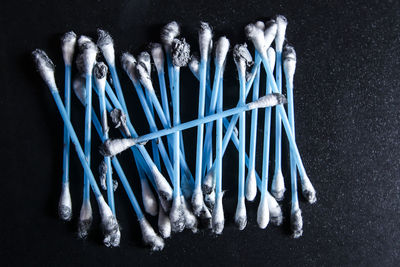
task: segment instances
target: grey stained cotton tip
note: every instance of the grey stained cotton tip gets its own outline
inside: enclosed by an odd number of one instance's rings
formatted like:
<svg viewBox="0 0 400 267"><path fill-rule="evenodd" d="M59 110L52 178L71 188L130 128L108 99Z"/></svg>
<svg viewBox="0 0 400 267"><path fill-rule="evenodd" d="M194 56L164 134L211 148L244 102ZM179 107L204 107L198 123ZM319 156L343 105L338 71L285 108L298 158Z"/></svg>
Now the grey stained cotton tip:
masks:
<svg viewBox="0 0 400 267"><path fill-rule="evenodd" d="M120 139L109 139L104 142L99 148L99 152L105 157L111 157L116 155L124 151L132 146L136 144L136 143L135 139L131 138L124 138Z"/></svg>
<svg viewBox="0 0 400 267"><path fill-rule="evenodd" d="M52 90L57 90L57 88L54 75L55 67L55 66L51 60L43 50L37 49L32 52L32 56L37 68L37 70L47 85Z"/></svg>
<svg viewBox="0 0 400 267"><path fill-rule="evenodd" d="M194 215L189 208L189 203L187 203L185 198L182 195L181 197L181 202L183 214L185 222L185 226L186 228L191 230L193 233L197 233L198 231L198 223L197 219Z"/></svg>
<svg viewBox="0 0 400 267"><path fill-rule="evenodd" d="M250 201L254 201L255 198L257 194L257 187L255 171L253 170L251 170L248 174L246 181L245 188L245 195L247 200Z"/></svg>
<svg viewBox="0 0 400 267"><path fill-rule="evenodd" d="M84 105L85 103L86 97L85 78L82 76L77 76L73 81L72 86L75 94L81 103L82 104Z"/></svg>
<svg viewBox="0 0 400 267"><path fill-rule="evenodd" d="M86 238L88 234L88 232L91 226L93 218L92 215L92 210L91 205L89 200L85 200L82 204L80 212L80 215L78 223L78 237L82 239Z"/></svg>
<svg viewBox="0 0 400 267"><path fill-rule="evenodd" d="M303 222L300 208L296 210L291 212L291 216L290 221L291 229L293 232L292 237L294 238L298 238L302 236L303 230Z"/></svg>
<svg viewBox="0 0 400 267"><path fill-rule="evenodd" d="M146 63L140 62L139 61L137 65L136 63L136 76L143 85L147 91L148 90L154 92L154 89L150 75L147 71L145 64Z"/></svg>
<svg viewBox="0 0 400 267"><path fill-rule="evenodd" d="M120 229L117 221L110 208L107 204L102 196L101 196L97 198L101 220L102 228L104 236L103 243L108 247L115 247L119 246L120 242Z"/></svg>
<svg viewBox="0 0 400 267"><path fill-rule="evenodd" d="M154 63L155 66L157 70L157 72L161 72L164 71L164 60L165 62L163 50L161 44L157 43L151 43L149 46Z"/></svg>
<svg viewBox="0 0 400 267"><path fill-rule="evenodd" d="M209 210L205 204L203 202L203 206L198 217L200 218L202 225L206 227L208 229L212 229L212 216Z"/></svg>
<svg viewBox="0 0 400 267"><path fill-rule="evenodd" d="M199 78L199 59L197 55L193 54L191 57L191 59L188 64L188 66L191 71L195 77Z"/></svg>
<svg viewBox="0 0 400 267"><path fill-rule="evenodd" d="M229 50L230 44L229 40L224 36L222 37L220 37L218 41L217 41L215 53L215 64L219 66L221 66L224 64L227 54Z"/></svg>
<svg viewBox="0 0 400 267"><path fill-rule="evenodd" d="M150 76L151 72L151 58L149 53L145 51L143 52L142 52L137 56L137 60L139 64L140 63L144 64L146 70L149 76Z"/></svg>
<svg viewBox="0 0 400 267"><path fill-rule="evenodd" d="M64 34L61 39L61 46L62 50L63 58L65 65L71 65L75 49L76 41L77 37L75 33L72 31L71 31Z"/></svg>
<svg viewBox="0 0 400 267"><path fill-rule="evenodd" d="M103 159L100 164L98 170L99 168L99 178L101 187L103 190L107 190L106 178L107 176L107 165Z"/></svg>
<svg viewBox="0 0 400 267"><path fill-rule="evenodd" d="M253 60L251 55L247 48L247 44L236 44L233 50L233 55L235 63L242 76L245 77L246 69L246 68L251 66L253 64Z"/></svg>
<svg viewBox="0 0 400 267"><path fill-rule="evenodd" d="M215 203L212 215L212 229L215 234L222 234L224 227L225 220L224 217L223 203L222 201L224 193L225 192L221 192L217 198Z"/></svg>
<svg viewBox="0 0 400 267"><path fill-rule="evenodd" d="M204 197L204 201L208 208L211 210L214 208L215 202L216 194L214 190L213 189L210 193L205 195Z"/></svg>
<svg viewBox="0 0 400 267"><path fill-rule="evenodd" d="M270 216L269 209L268 200L267 196L262 196L259 203L257 213L257 221L259 228L264 229L267 227L270 220Z"/></svg>
<svg viewBox="0 0 400 267"><path fill-rule="evenodd" d="M277 52L281 52L283 47L284 39L285 41L285 36L287 25L288 23L286 18L282 15L277 15L275 19L275 20L277 24L277 32L275 40L275 44Z"/></svg>
<svg viewBox="0 0 400 267"><path fill-rule="evenodd" d="M147 213L153 216L156 216L157 214L158 209L157 200L152 191L146 179L141 179L142 199L144 208Z"/></svg>
<svg viewBox="0 0 400 267"><path fill-rule="evenodd" d="M70 193L69 184L68 182L62 184L62 188L58 207L58 212L60 219L64 220L65 221L70 221L72 217L72 202Z"/></svg>
<svg viewBox="0 0 400 267"><path fill-rule="evenodd" d="M110 34L107 32L101 29L97 29L98 36L97 45L100 49L106 61L109 65L114 66L115 64L115 58L114 43L112 38Z"/></svg>
<svg viewBox="0 0 400 267"><path fill-rule="evenodd" d="M245 34L248 39L252 42L256 49L259 53L265 53L267 48L268 48L266 45L264 36L264 32L253 24L248 24L245 28Z"/></svg>
<svg viewBox="0 0 400 267"><path fill-rule="evenodd" d="M130 137L131 135L129 129L127 125L127 117L125 113L120 109L115 108L110 112L110 116L115 128L121 128L121 129L127 137Z"/></svg>
<svg viewBox="0 0 400 267"><path fill-rule="evenodd" d="M150 247L152 251L161 251L164 247L164 240L156 234L153 228L152 227L145 218L143 218L139 220L139 224L141 228L143 242Z"/></svg>
<svg viewBox="0 0 400 267"><path fill-rule="evenodd" d="M314 204L317 200L316 196L316 192L308 177L306 176L304 177L302 177L301 182L302 189L302 193L303 195L310 204Z"/></svg>
<svg viewBox="0 0 400 267"><path fill-rule="evenodd" d="M213 191L215 187L216 171L215 164L212 165L212 166L205 176L202 181L202 190L204 193L205 194L209 194Z"/></svg>
<svg viewBox="0 0 400 267"><path fill-rule="evenodd" d="M79 68L83 70L85 74L90 75L92 74L92 72L94 65L96 61L98 50L97 46L91 41L91 39L85 36L81 36L78 40L79 49L80 49L82 57L83 60L80 62L76 62L83 65L79 66Z"/></svg>
<svg viewBox="0 0 400 267"><path fill-rule="evenodd" d="M165 213L169 213L170 209L171 209L172 201L169 199L167 199L163 198L158 192L158 196L160 203L160 207L161 205L160 209L161 207Z"/></svg>
<svg viewBox="0 0 400 267"><path fill-rule="evenodd" d="M186 42L184 38L180 38L182 39L174 39L172 45L172 62L175 67L183 67L187 65L189 63L190 59L190 45Z"/></svg>
<svg viewBox="0 0 400 267"><path fill-rule="evenodd" d="M292 85L293 87L293 82L296 66L297 57L296 59L296 53L293 47L289 45L285 45L282 55L283 65L285 75L289 81L291 87Z"/></svg>
<svg viewBox="0 0 400 267"><path fill-rule="evenodd" d="M121 59L121 63L123 68L129 77L133 82L137 82L136 73L135 67L137 63L136 59L130 53L126 52L122 54Z"/></svg>
<svg viewBox="0 0 400 267"><path fill-rule="evenodd" d="M172 202L172 195L173 191L171 187L165 178L160 172L155 165L154 165L151 170L152 176L153 174L153 179L155 183L160 197L165 200L170 202L171 200Z"/></svg>
<svg viewBox="0 0 400 267"><path fill-rule="evenodd" d="M193 192L192 198L191 202L193 211L196 216L199 216L202 210L204 202L203 199L203 193L199 187L196 187Z"/></svg>
<svg viewBox="0 0 400 267"><path fill-rule="evenodd" d="M158 229L160 234L162 238L169 238L171 235L171 223L169 218L164 211L163 208L159 208L158 223Z"/></svg>
<svg viewBox="0 0 400 267"><path fill-rule="evenodd" d="M264 35L265 45L266 47L270 47L272 43L275 39L277 33L277 29L278 27L276 22L273 18L266 23L266 27L264 31Z"/></svg>
<svg viewBox="0 0 400 267"><path fill-rule="evenodd" d="M268 192L267 191L268 209L269 207L270 221L271 223L277 226L281 225L283 220L283 216L281 208L275 198Z"/></svg>
<svg viewBox="0 0 400 267"><path fill-rule="evenodd" d="M200 22L200 28L198 33L199 41L199 48L200 52L201 60L207 60L211 47L212 38L213 34L212 35L212 30L208 23L204 22Z"/></svg>
<svg viewBox="0 0 400 267"><path fill-rule="evenodd" d="M177 197L174 197L169 215L171 226L172 232L176 233L181 232L184 230L185 226L185 220L183 212L181 200L180 196L175 196Z"/></svg>
<svg viewBox="0 0 400 267"><path fill-rule="evenodd" d="M257 100L252 102L247 105L249 109L261 108L272 107L281 104L286 104L287 102L287 100L285 96L279 93L272 93L265 96L261 97Z"/></svg>
<svg viewBox="0 0 400 267"><path fill-rule="evenodd" d="M279 172L275 174L271 185L271 192L274 197L279 201L283 200L286 189L284 183L284 179L283 175L281 171L277 171Z"/></svg>
<svg viewBox="0 0 400 267"><path fill-rule="evenodd" d="M234 218L235 223L239 229L239 230L243 230L246 227L247 223L247 215L246 210L245 201L244 197L238 200L238 201L236 210Z"/></svg>
<svg viewBox="0 0 400 267"><path fill-rule="evenodd" d="M165 47L168 54L170 52L169 49L172 44L173 40L178 36L180 35L180 28L179 24L175 21L172 21L163 27L160 34L161 40Z"/></svg>

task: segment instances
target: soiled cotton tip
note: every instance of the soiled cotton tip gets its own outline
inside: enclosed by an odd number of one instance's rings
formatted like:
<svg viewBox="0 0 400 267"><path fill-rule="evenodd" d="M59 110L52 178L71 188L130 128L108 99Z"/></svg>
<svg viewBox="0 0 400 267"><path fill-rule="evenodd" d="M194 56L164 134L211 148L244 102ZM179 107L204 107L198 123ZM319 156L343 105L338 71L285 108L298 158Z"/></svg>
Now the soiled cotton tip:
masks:
<svg viewBox="0 0 400 267"><path fill-rule="evenodd" d="M137 56L137 60L139 64L140 63L144 64L146 70L149 76L151 73L151 58L149 53L145 51L143 51Z"/></svg>
<svg viewBox="0 0 400 267"><path fill-rule="evenodd" d="M106 81L108 69L107 64L106 66L103 62L99 62L95 64L93 71L95 79L96 84L100 91L101 90L105 90Z"/></svg>
<svg viewBox="0 0 400 267"><path fill-rule="evenodd" d="M163 176L157 168L158 167L154 166L153 167L151 171L155 183L160 197L165 200L168 201L172 201L172 195L173 191L171 187L164 176Z"/></svg>
<svg viewBox="0 0 400 267"><path fill-rule="evenodd" d="M307 175L301 180L302 189L302 193L303 195L307 200L310 204L314 204L317 200L316 196L316 192Z"/></svg>
<svg viewBox="0 0 400 267"><path fill-rule="evenodd" d="M103 190L107 190L107 185L106 181L107 173L107 165L104 160L100 162L99 169L99 178L101 187Z"/></svg>
<svg viewBox="0 0 400 267"><path fill-rule="evenodd" d="M99 151L103 157L111 157L116 155L135 145L136 143L135 139L131 138L124 138L120 139L109 139L104 142L99 148Z"/></svg>
<svg viewBox="0 0 400 267"><path fill-rule="evenodd" d="M196 216L199 216L202 210L204 202L203 197L203 193L199 187L195 187L194 192L193 190L192 198L191 202L193 211Z"/></svg>
<svg viewBox="0 0 400 267"><path fill-rule="evenodd" d="M184 38L180 38L182 39L174 39L172 45L172 62L175 67L183 67L187 65L189 63L190 59L190 45L186 42Z"/></svg>
<svg viewBox="0 0 400 267"><path fill-rule="evenodd" d="M239 230L243 230L246 227L247 223L247 216L245 203L245 199L244 198L240 198L242 199L238 200L237 206L234 218L235 223L239 229Z"/></svg>
<svg viewBox="0 0 400 267"><path fill-rule="evenodd" d="M67 182L62 184L62 188L58 207L58 212L60 219L64 220L65 221L70 221L72 217L72 202L70 194L69 183Z"/></svg>
<svg viewBox="0 0 400 267"><path fill-rule="evenodd" d="M255 171L253 170L251 170L248 174L246 181L246 183L245 190L246 188L245 195L247 200L250 201L254 201L255 198L257 194L257 187Z"/></svg>
<svg viewBox="0 0 400 267"><path fill-rule="evenodd" d="M115 128L121 128L127 137L130 137L131 135L129 129L127 125L127 117L125 113L120 109L113 109L110 114L110 116Z"/></svg>
<svg viewBox="0 0 400 267"><path fill-rule="evenodd" d="M142 62L138 62L138 64L136 64L136 76L143 85L147 91L148 90L154 92L154 88L152 83L150 75L147 71L145 64Z"/></svg>
<svg viewBox="0 0 400 267"><path fill-rule="evenodd" d="M214 190L213 189L210 193L205 195L204 197L204 201L207 206L211 211L214 207L216 198L216 194Z"/></svg>
<svg viewBox="0 0 400 267"><path fill-rule="evenodd" d="M193 233L197 233L198 231L198 223L197 219L194 215L190 210L188 206L190 205L186 202L186 200L182 195L181 197L181 204L184 218L185 222L185 226L186 228L191 230Z"/></svg>
<svg viewBox="0 0 400 267"><path fill-rule="evenodd" d="M98 36L97 45L100 49L102 52L105 59L109 65L114 66L115 64L115 58L114 43L112 38L110 34L107 32L101 29L97 29Z"/></svg>
<svg viewBox="0 0 400 267"><path fill-rule="evenodd" d="M189 67L189 68L195 77L199 78L199 59L196 55L192 55L188 65Z"/></svg>
<svg viewBox="0 0 400 267"><path fill-rule="evenodd" d="M169 48L172 44L173 40L178 36L180 35L180 28L179 24L175 21L172 21L163 27L160 34L161 40L165 47L167 51L168 54L170 52L169 49Z"/></svg>
<svg viewBox="0 0 400 267"><path fill-rule="evenodd" d="M91 39L85 36L81 36L78 40L79 49L80 49L83 61L79 62L82 65L78 67L83 70L85 74L90 75L91 75L94 65L96 61L96 57L98 52L98 48L97 47Z"/></svg>
<svg viewBox="0 0 400 267"><path fill-rule="evenodd" d="M285 190L284 179L283 175L281 171L277 172L279 173L275 173L271 186L271 192L274 197L279 201L283 200Z"/></svg>
<svg viewBox="0 0 400 267"><path fill-rule="evenodd" d="M166 214L162 208L159 209L158 224L158 229L160 234L162 238L169 238L171 235L171 223L169 218Z"/></svg>
<svg viewBox="0 0 400 267"><path fill-rule="evenodd" d="M227 54L229 50L230 44L229 40L224 36L222 37L220 37L218 41L217 41L215 53L215 64L219 66L222 66L225 61Z"/></svg>
<svg viewBox="0 0 400 267"><path fill-rule="evenodd" d="M47 85L51 90L56 90L57 92L57 88L54 75L55 70L55 66L51 60L43 50L37 49L32 52L32 56L37 68L37 70Z"/></svg>
<svg viewBox="0 0 400 267"><path fill-rule="evenodd" d="M285 72L285 75L289 81L289 82L293 87L293 82L296 66L297 57L296 59L296 53L293 47L289 45L285 45L282 55L284 72Z"/></svg>
<svg viewBox="0 0 400 267"><path fill-rule="evenodd" d="M210 194L214 189L215 185L216 171L215 164L212 165L212 166L205 176L202 181L202 190L205 195Z"/></svg>
<svg viewBox="0 0 400 267"><path fill-rule="evenodd" d="M269 207L270 221L271 223L277 226L281 225L283 220L283 216L281 208L275 198L268 192L267 191L268 209Z"/></svg>
<svg viewBox="0 0 400 267"><path fill-rule="evenodd" d="M86 97L85 78L82 76L77 76L73 81L72 86L75 94L81 103L82 104L84 105L85 103Z"/></svg>
<svg viewBox="0 0 400 267"><path fill-rule="evenodd" d="M137 63L136 59L130 53L126 52L122 54L121 59L121 64L123 68L129 77L133 82L136 82L137 78L136 79L136 74L135 67Z"/></svg>
<svg viewBox="0 0 400 267"><path fill-rule="evenodd" d="M154 63L155 66L157 70L157 72L162 72L164 69L164 62L165 60L163 50L161 44L157 43L151 43L149 46Z"/></svg>
<svg viewBox="0 0 400 267"><path fill-rule="evenodd" d="M164 240L156 234L154 230L147 220L143 218L139 220L139 224L141 228L142 236L144 243L150 247L152 251L161 251L164 247Z"/></svg>
<svg viewBox="0 0 400 267"><path fill-rule="evenodd" d="M75 49L76 41L77 37L75 33L72 31L70 31L66 33L61 37L61 45L63 57L65 65L71 65Z"/></svg>
<svg viewBox="0 0 400 267"><path fill-rule="evenodd" d="M146 179L141 179L142 199L144 208L147 213L153 216L156 216L158 211L158 207L157 200L152 191Z"/></svg>
<svg viewBox="0 0 400 267"><path fill-rule="evenodd" d="M198 33L199 39L199 48L200 52L201 60L207 60L211 47L212 38L213 34L212 35L212 30L208 23L204 22L200 22L200 28Z"/></svg>
<svg viewBox="0 0 400 267"><path fill-rule="evenodd" d="M92 210L91 205L89 200L85 200L82 204L80 212L80 215L78 223L78 237L82 239L86 238L87 236L92 223L93 218L92 215Z"/></svg>
<svg viewBox="0 0 400 267"><path fill-rule="evenodd" d="M249 109L261 108L272 107L281 104L286 104L287 102L287 100L285 96L279 93L272 93L270 94L266 94L268 95L259 98L259 99L248 104Z"/></svg>
<svg viewBox="0 0 400 267"><path fill-rule="evenodd" d="M243 77L245 77L246 69L246 68L251 66L253 64L253 60L251 55L247 48L247 44L238 44L234 46L233 54L234 60L237 67Z"/></svg>
<svg viewBox="0 0 400 267"><path fill-rule="evenodd" d="M221 192L217 198L215 203L212 215L212 229L215 234L222 234L224 227L225 220L224 217L223 203L222 201L224 193L225 192Z"/></svg>
<svg viewBox="0 0 400 267"><path fill-rule="evenodd" d="M248 39L252 42L256 49L259 53L265 53L267 48L264 37L264 31L257 27L253 24L248 24L245 28L245 34Z"/></svg>
<svg viewBox="0 0 400 267"><path fill-rule="evenodd" d="M298 238L302 236L303 230L303 223L301 211L300 209L295 209L297 210L292 211L290 221L291 229L293 232L292 237L294 238Z"/></svg>
<svg viewBox="0 0 400 267"><path fill-rule="evenodd" d="M101 218L102 229L104 236L104 238L103 243L108 247L114 247L119 246L120 240L120 229L117 221L110 208L102 196L101 196L97 198L98 205Z"/></svg>
<svg viewBox="0 0 400 267"><path fill-rule="evenodd" d="M265 30L265 26L264 22L260 21L257 21L254 25L258 28L264 31Z"/></svg>
<svg viewBox="0 0 400 267"><path fill-rule="evenodd" d="M264 229L268 226L270 219L270 214L269 209L268 200L266 196L262 196L260 200L260 201L257 212L257 221L259 228Z"/></svg>
<svg viewBox="0 0 400 267"><path fill-rule="evenodd" d="M204 203L203 202L203 206L200 213L198 217L200 218L201 222L201 223L204 227L208 229L212 229L212 216L210 211Z"/></svg>
<svg viewBox="0 0 400 267"><path fill-rule="evenodd" d="M266 23L266 27L264 31L264 35L265 45L266 47L270 47L273 41L275 40L277 32L278 25L274 19L271 19Z"/></svg>
<svg viewBox="0 0 400 267"><path fill-rule="evenodd" d="M160 203L161 207L159 208L162 208L165 213L169 213L170 209L171 209L172 201L169 199L167 199L163 198L159 193L158 196Z"/></svg>
<svg viewBox="0 0 400 267"><path fill-rule="evenodd" d="M271 47L270 46L267 50L268 61L272 71L273 71L275 66L276 56L275 50Z"/></svg>
<svg viewBox="0 0 400 267"><path fill-rule="evenodd" d="M275 40L275 43L277 52L281 52L283 47L284 39L285 41L285 34L287 26L288 23L286 18L282 15L277 15L275 19L275 20L277 24L277 32Z"/></svg>

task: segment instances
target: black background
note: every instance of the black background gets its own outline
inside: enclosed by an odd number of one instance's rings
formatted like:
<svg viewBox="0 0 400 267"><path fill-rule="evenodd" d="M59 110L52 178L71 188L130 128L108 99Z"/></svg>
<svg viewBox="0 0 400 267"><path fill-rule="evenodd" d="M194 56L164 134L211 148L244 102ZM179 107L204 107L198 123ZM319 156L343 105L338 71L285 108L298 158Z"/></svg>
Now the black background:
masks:
<svg viewBox="0 0 400 267"><path fill-rule="evenodd" d="M3 263L25 265L148 265L268 265L395 265L399 260L400 148L399 144L400 114L400 7L397 1L306 1L239 1L8 1L1 6L1 82L0 96L1 144L1 209L0 258ZM133 211L123 189L119 188L116 195L117 215L122 227L121 248L108 249L102 246L95 201L91 199L95 215L94 229L87 240L79 241L76 235L76 219L81 205L82 169L73 151L71 173L74 220L67 224L57 219L57 205L60 189L62 162L62 120L48 90L34 69L30 56L32 49L39 48L46 50L57 66L57 83L63 88L63 65L58 38L68 30L94 37L96 28L101 27L109 31L115 38L117 57L126 50L136 54L144 49L149 41L158 41L160 27L173 19L181 23L182 33L192 45L193 50L198 50L196 29L200 20L208 21L214 28L216 37L226 34L233 44L245 41L243 27L249 22L270 17L278 13L288 17L287 39L296 47L298 59L295 81L295 98L297 142L308 173L318 193L318 201L313 207L302 201L304 236L297 240L291 240L288 221L289 201L281 203L287 219L282 226L259 230L256 224L257 201L248 205L249 224L244 231L237 231L232 219L236 205L237 153L231 144L224 159L224 175L223 188L228 190L224 202L227 221L223 236L215 237L207 230L195 235L186 231L167 240L164 252L152 253L142 245L140 231ZM182 71L181 109L182 121L196 117L198 85L188 69ZM129 81L120 67L120 77L135 126L140 133L149 132L140 105ZM224 107L233 107L238 100L238 80L230 53L225 78ZM140 197L137 174L130 152L118 156ZM195 130L189 130L184 135L188 161L193 171L195 161ZM73 96L72 119L79 136L83 138L83 109ZM257 168L260 172L262 146L258 146ZM100 158L96 153L92 165L97 165ZM93 152L98 144L98 138L94 137ZM288 163L284 160L285 177Z"/></svg>

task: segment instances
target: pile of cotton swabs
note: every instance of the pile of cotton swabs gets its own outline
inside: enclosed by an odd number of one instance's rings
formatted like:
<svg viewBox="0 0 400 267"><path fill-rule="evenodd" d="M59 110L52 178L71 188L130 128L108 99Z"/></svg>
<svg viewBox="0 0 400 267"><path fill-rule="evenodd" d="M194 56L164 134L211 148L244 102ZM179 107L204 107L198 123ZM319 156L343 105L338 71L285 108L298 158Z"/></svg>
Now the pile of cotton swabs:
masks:
<svg viewBox="0 0 400 267"><path fill-rule="evenodd" d="M257 223L263 230L270 222L279 226L282 221L282 211L277 201L282 200L285 190L284 180L281 169L281 133L283 125L290 147L291 203L290 223L294 238L301 236L303 223L297 192L297 169L300 175L301 189L304 197L310 203L316 202L316 193L306 173L295 140L293 89L293 81L296 64L296 54L292 46L284 45L287 20L280 15L264 24L260 21L245 27L245 34L255 47L254 62L246 44L236 44L233 49L233 57L237 68L239 80L239 101L235 108L223 111L223 76L230 43L226 37L220 37L215 43L213 52L213 31L207 23L201 23L199 31L199 57L192 55L189 44L180 36L180 26L175 22L168 23L161 31L161 44L153 43L149 46L149 52L142 52L136 58L127 52L122 55L121 63L132 84L124 87L135 89L150 127L150 134L139 136L133 126L134 117L130 117L116 69L113 40L107 32L99 29L97 45L88 37L82 36L77 40L76 33L68 32L62 38L62 51L65 64L65 98L62 102L55 80L55 67L44 51L38 49L32 53L39 72L51 91L64 122L64 144L62 188L59 206L59 216L68 222L72 216L72 206L69 188L69 164L70 140L74 146L84 170L83 199L79 217L78 233L81 238L87 237L92 221L92 211L90 199L90 189L96 197L106 246L118 246L120 242L120 229L115 214L114 191L118 185L111 173L116 172L130 200L139 222L144 243L154 250L161 250L164 246L163 238L190 228L194 233L198 231L198 221L217 234L221 234L224 227L222 176L222 159L228 144L231 140L238 150L238 198L234 220L240 230L244 229L247 223L245 199L253 202L259 189L261 195L257 215ZM182 123L180 119L180 68L188 65L199 84L198 119ZM132 151L139 175L144 210L152 216L158 216L158 235L145 217L130 184L116 156L127 149ZM72 82L75 93L85 108L85 134L83 150L70 120L71 104L71 68L76 42L79 49L76 61L80 76ZM92 122L102 142L100 150L104 158L99 167L99 179L101 188L107 191L107 204L104 199L90 165L91 147L91 126ZM187 164L182 135L183 130L197 127L196 168L193 176ZM255 163L258 121L258 111L261 107L265 109L263 140L262 176L257 175ZM271 119L271 107L276 107L275 160L275 172L268 192ZM251 129L249 154L245 154L246 115L247 111L251 112ZM151 57L157 72L161 101L157 97L151 75L152 66ZM109 117L122 134L119 138L109 138ZM259 98L260 74L266 71L265 95ZM98 96L100 110L98 116L92 106L92 88ZM282 64L284 69L287 100L282 94ZM212 55L214 55L214 77L210 78ZM107 64L97 61L100 50ZM252 87L252 102L245 102ZM157 129L156 118L162 125L164 129ZM168 94L165 75L168 77L170 91ZM284 107L288 103L288 116ZM161 173L163 165L167 173ZM239 119L239 130L235 126ZM274 41L275 51L271 46ZM111 79L107 79L109 71ZM168 100L170 94L172 104Z"/></svg>

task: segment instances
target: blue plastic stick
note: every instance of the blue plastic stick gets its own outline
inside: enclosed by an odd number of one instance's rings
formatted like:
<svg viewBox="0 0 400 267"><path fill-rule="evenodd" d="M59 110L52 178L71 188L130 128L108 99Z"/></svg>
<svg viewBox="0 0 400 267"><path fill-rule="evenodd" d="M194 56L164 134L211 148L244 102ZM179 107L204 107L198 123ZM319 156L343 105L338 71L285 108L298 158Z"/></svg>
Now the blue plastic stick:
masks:
<svg viewBox="0 0 400 267"><path fill-rule="evenodd" d="M221 118L217 120L216 125L216 164L217 162L216 169L216 199L218 199L222 191L222 140L223 132L222 118ZM223 82L222 75L219 81L218 98L217 113L222 112L223 108Z"/></svg>
<svg viewBox="0 0 400 267"><path fill-rule="evenodd" d="M152 148L153 158L155 163L157 167L161 170L161 165L160 156L158 152L157 144L157 140L152 140ZM149 106L149 110L152 117L154 117L154 113L153 106L151 103L151 100L148 92L146 90L146 100Z"/></svg>
<svg viewBox="0 0 400 267"><path fill-rule="evenodd" d="M86 74L86 87L85 120L85 130L84 147L85 157L87 161L89 166L90 166L91 142L91 120L92 98L92 78L91 74ZM86 172L84 175L83 199L85 201L90 199L90 186L88 180Z"/></svg>
<svg viewBox="0 0 400 267"><path fill-rule="evenodd" d="M70 151L70 137L66 126L64 124L64 137L63 144L64 142L63 153L63 173L62 180L63 184L65 184L69 183L69 173ZM70 119L71 107L71 65L65 64L65 97L64 102L66 111L69 119Z"/></svg>
<svg viewBox="0 0 400 267"><path fill-rule="evenodd" d="M165 75L164 69L158 71L158 77L161 95L163 111L167 120L170 124L171 121L170 118L169 107L168 96L166 88Z"/></svg>
<svg viewBox="0 0 400 267"><path fill-rule="evenodd" d="M116 70L115 65L108 65L113 80L114 86L116 90L119 101L120 102L122 107L124 107L120 110L123 110L126 114L126 116L129 116L126 104L122 90L118 76Z"/></svg>
<svg viewBox="0 0 400 267"><path fill-rule="evenodd" d="M173 159L174 167L174 181L173 186L174 184L173 196L178 197L180 193L180 137L179 139L180 132L176 131L173 136L173 145L174 151L173 155L174 161ZM180 74L180 67L174 67L174 82L175 86L174 86L172 95L173 103L173 122L174 126L180 125L180 112L179 108L180 102L180 84L179 80Z"/></svg>
<svg viewBox="0 0 400 267"><path fill-rule="evenodd" d="M245 129L246 131L245 124L245 113L244 111L239 114L239 157L238 180L238 201L244 197L245 177L245 138L246 134ZM246 88L246 83L245 78L242 74L240 70L238 70L240 87L239 106L245 105L246 98L245 94Z"/></svg>

